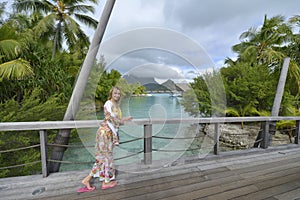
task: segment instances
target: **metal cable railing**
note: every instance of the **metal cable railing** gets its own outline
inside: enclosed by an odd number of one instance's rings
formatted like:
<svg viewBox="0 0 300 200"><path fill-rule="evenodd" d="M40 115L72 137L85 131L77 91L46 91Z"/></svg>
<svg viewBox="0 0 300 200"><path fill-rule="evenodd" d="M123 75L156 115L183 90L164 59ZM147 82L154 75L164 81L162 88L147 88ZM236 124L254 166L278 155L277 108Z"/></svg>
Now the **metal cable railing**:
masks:
<svg viewBox="0 0 300 200"><path fill-rule="evenodd" d="M35 165L33 164L41 163L41 160L37 161L35 161L26 163L13 165L4 167L0 167L0 170L12 169L15 168L22 167L30 165ZM37 145L32 145L30 146L17 148L6 150L1 150L0 152L1 154L14 152L24 150L33 148L40 147L40 144L35 144Z"/></svg>
<svg viewBox="0 0 300 200"><path fill-rule="evenodd" d="M165 139L176 139L177 141L177 139L181 140L188 139L194 139L201 138L201 136L191 137L173 137L159 136L152 136L152 138Z"/></svg>
<svg viewBox="0 0 300 200"><path fill-rule="evenodd" d="M131 157L135 156L141 153L143 153L143 149L142 151L137 152L129 155L117 158L114 158L114 160L119 160Z"/></svg>
<svg viewBox="0 0 300 200"><path fill-rule="evenodd" d="M88 146L80 145L68 145L54 144L47 144L47 146L52 147L59 147L74 148L82 148L91 147L95 147L92 145Z"/></svg>
<svg viewBox="0 0 300 200"><path fill-rule="evenodd" d="M169 119L165 120L155 119L137 119L124 125L144 125L144 137L136 138L119 143L121 144L130 143L139 140L144 140L144 148L133 153L116 159L119 160L135 156L144 153L144 163L148 164L152 162L152 151L193 151L201 149L201 147L194 148L190 147L186 149L161 149L152 147L152 139L164 139L175 140L196 139L201 138L201 136L189 137L180 137L156 136L152 136L152 125L161 123L163 122L167 124L185 123L190 124L214 124L214 133L210 136L214 141L213 149L215 154L218 154L220 131L220 127L221 123L252 122L262 122L262 130L259 131L260 138L256 138L254 145L261 148L268 148L268 134L270 130L269 123L281 120L292 120L296 121L296 126L288 129L279 130L282 131L293 131L296 145L299 143L300 122L300 117L294 116L288 117L236 117L214 118L201 118L179 119ZM31 122L16 122L0 123L0 131L11 131L34 130L39 130L40 136L40 144L32 145L27 147L23 147L7 150L0 150L1 154L24 150L32 148L40 147L41 151L41 160L27 163L0 167L0 170L9 169L42 163L42 171L44 177L48 176L48 171L47 167L49 162L59 162L69 164L86 164L91 162L61 161L53 160L47 158L47 152L46 148L54 146L58 146L68 148L88 148L94 146L74 145L69 145L47 144L47 134L46 130L84 128L93 128L98 126L99 121L87 120L83 120L81 121L73 121ZM235 134L235 136L239 136L239 134Z"/></svg>
<svg viewBox="0 0 300 200"><path fill-rule="evenodd" d="M199 150L202 148L200 147L198 148L194 148L180 149L168 149L170 150L166 149L153 149L151 150L156 151L159 152L157 151L164 152L178 152L193 151Z"/></svg>
<svg viewBox="0 0 300 200"><path fill-rule="evenodd" d="M14 168L21 167L29 165L38 164L36 163L41 163L41 161L35 161L31 162L22 164L15 165L4 167L0 167L0 170L2 170Z"/></svg>
<svg viewBox="0 0 300 200"><path fill-rule="evenodd" d="M141 136L140 138L136 138L131 140L120 142L120 144L123 144L132 142L143 139Z"/></svg>
<svg viewBox="0 0 300 200"><path fill-rule="evenodd" d="M90 146L82 145L68 145L52 144L48 143L47 146L50 147L56 147L75 148L87 148L94 147L94 145L88 145ZM29 165L31 165L41 163L41 160L37 161L35 161L27 163L20 164L8 166L6 167L0 167L0 170L10 169L14 168L23 167ZM90 164L94 162L94 161L85 162L69 161L63 161L59 160L47 159L48 162L52 162L66 164ZM39 144L35 144L37 145L32 145L30 146L12 149L6 150L1 150L0 153L7 153L12 152L29 149L38 147L42 146ZM119 160L135 156L143 152L143 150L142 150L140 151L139 151L130 155L124 156L119 158L115 158L115 160ZM141 138L136 138L129 140L121 142L119 143L122 144L128 143L132 142L143 139L143 138L139 137Z"/></svg>
<svg viewBox="0 0 300 200"><path fill-rule="evenodd" d="M7 150L1 150L0 153L6 153L18 151L32 148L40 147L40 144L35 144L37 145L33 145L25 147L18 148Z"/></svg>
<svg viewBox="0 0 300 200"><path fill-rule="evenodd" d="M85 162L80 162L68 161L52 160L48 159L48 162L62 163L65 164L90 164L94 162L95 161ZM50 144L47 146L56 146L60 147L75 148L83 148L94 147L94 145L87 145L89 146L81 145L64 145ZM142 150L135 153L125 156L117 158L114 158L114 160L119 160L127 158L132 157L139 154L143 152L143 150ZM135 138L133 139L121 142L119 143L122 144L128 143L132 142L143 139L144 138Z"/></svg>
<svg viewBox="0 0 300 200"><path fill-rule="evenodd" d="M93 163L93 161L79 162L73 161L69 161L57 160L49 159L46 161L51 162L57 163L68 164L89 164Z"/></svg>

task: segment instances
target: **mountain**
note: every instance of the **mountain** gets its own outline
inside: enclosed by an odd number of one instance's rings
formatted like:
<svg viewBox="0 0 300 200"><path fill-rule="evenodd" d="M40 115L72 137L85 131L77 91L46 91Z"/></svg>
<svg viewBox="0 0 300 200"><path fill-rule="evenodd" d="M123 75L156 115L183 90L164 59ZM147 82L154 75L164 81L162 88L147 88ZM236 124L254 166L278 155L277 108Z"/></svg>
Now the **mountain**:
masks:
<svg viewBox="0 0 300 200"><path fill-rule="evenodd" d="M145 87L147 91L166 91L170 90L169 88L169 84L172 85L171 83L167 83L168 81L162 84L157 83L154 78L151 77L143 78L138 77L130 75L124 75L123 77L128 83L133 84L138 82Z"/></svg>
<svg viewBox="0 0 300 200"><path fill-rule="evenodd" d="M176 85L173 81L169 79L170 80L168 80L165 82L161 84L163 86L167 88L169 89L167 90L175 91L176 89Z"/></svg>
<svg viewBox="0 0 300 200"><path fill-rule="evenodd" d="M128 83L133 84L138 82L145 87L147 91L182 91L182 89L175 84L174 81L170 80L170 79L165 82L164 82L161 84L155 81L155 79L151 77L143 78L138 77L130 75L124 75L123 77Z"/></svg>

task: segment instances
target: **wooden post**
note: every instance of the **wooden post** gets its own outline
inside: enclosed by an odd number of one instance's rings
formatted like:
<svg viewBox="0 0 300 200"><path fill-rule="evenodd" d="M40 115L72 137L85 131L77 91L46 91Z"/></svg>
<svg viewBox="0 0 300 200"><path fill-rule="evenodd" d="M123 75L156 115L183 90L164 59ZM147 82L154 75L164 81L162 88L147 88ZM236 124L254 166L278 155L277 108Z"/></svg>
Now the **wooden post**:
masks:
<svg viewBox="0 0 300 200"><path fill-rule="evenodd" d="M219 152L219 143L220 129L220 125L219 123L215 123L214 130L214 153L216 156Z"/></svg>
<svg viewBox="0 0 300 200"><path fill-rule="evenodd" d="M49 172L47 164L47 134L46 130L41 130L39 131L40 137L40 149L41 155L42 169L42 173L44 178L48 176L49 174Z"/></svg>
<svg viewBox="0 0 300 200"><path fill-rule="evenodd" d="M270 123L269 121L269 127L268 142L268 146L269 146L271 145L273 141L273 137L275 136L276 130L276 123L275 121L271 121Z"/></svg>
<svg viewBox="0 0 300 200"><path fill-rule="evenodd" d="M295 144L299 144L300 129L300 121L298 120L296 120L296 124L295 137Z"/></svg>
<svg viewBox="0 0 300 200"><path fill-rule="evenodd" d="M144 164L151 164L152 162L152 124L145 124L144 127Z"/></svg>
<svg viewBox="0 0 300 200"><path fill-rule="evenodd" d="M290 61L290 58L288 57L284 59L283 65L281 70L280 77L279 79L277 88L276 93L274 100L272 109L271 116L278 116L281 103L284 91L284 89L286 81L288 69Z"/></svg>
<svg viewBox="0 0 300 200"><path fill-rule="evenodd" d="M262 140L260 146L260 147L265 149L268 148L269 138L269 126L270 122L267 121L262 123L263 127L261 128L263 128L262 133Z"/></svg>
<svg viewBox="0 0 300 200"><path fill-rule="evenodd" d="M276 93L273 104L271 115L272 117L276 116L276 117L278 116L281 103L283 95L285 85L287 76L288 69L290 61L290 58L288 57L284 59L278 83ZM269 138L269 144L271 144L274 133L275 135L276 128L276 124L272 122L271 128L272 130L270 137ZM260 143L259 141L262 139L263 140L265 139L261 138L261 134L259 132L255 142L253 147L257 147ZM262 127L260 128L264 129L264 127ZM275 129L273 133L273 128ZM268 131L269 133L269 130Z"/></svg>

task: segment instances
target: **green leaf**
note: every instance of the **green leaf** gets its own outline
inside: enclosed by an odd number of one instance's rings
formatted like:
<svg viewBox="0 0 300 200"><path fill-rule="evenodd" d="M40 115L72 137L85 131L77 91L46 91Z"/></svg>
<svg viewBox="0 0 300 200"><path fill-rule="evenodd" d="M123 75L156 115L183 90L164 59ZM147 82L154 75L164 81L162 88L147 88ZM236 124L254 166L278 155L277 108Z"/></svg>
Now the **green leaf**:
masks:
<svg viewBox="0 0 300 200"><path fill-rule="evenodd" d="M4 79L17 80L23 79L33 75L34 74L30 64L29 62L23 59L18 59L7 62L6 62L0 65L0 77Z"/></svg>

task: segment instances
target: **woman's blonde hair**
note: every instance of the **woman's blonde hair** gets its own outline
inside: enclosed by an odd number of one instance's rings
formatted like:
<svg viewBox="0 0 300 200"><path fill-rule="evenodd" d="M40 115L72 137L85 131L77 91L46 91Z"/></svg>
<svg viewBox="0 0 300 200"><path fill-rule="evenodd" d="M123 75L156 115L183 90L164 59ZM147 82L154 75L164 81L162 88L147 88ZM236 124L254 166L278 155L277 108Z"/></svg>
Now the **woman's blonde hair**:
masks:
<svg viewBox="0 0 300 200"><path fill-rule="evenodd" d="M113 86L110 90L108 98L109 101L110 99L111 101L113 92L115 89L120 91L121 93L121 89L119 87L115 86Z"/></svg>

